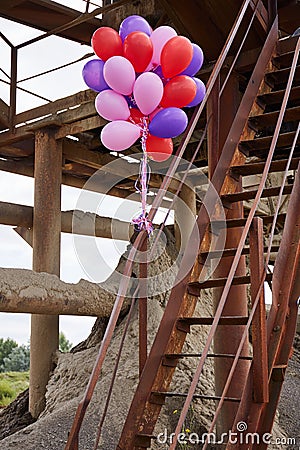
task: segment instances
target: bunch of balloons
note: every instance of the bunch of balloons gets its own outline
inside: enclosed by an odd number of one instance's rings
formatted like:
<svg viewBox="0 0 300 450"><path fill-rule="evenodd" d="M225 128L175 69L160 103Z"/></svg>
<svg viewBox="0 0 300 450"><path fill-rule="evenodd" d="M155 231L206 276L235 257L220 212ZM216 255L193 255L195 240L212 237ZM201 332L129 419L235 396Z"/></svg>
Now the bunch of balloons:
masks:
<svg viewBox="0 0 300 450"><path fill-rule="evenodd" d="M172 138L181 134L186 128L188 121L187 115L181 108L190 108L200 103L205 95L205 87L202 81L194 77L203 64L203 52L199 46L190 42L186 37L178 36L175 30L168 26L161 26L153 31L147 21L141 16L134 15L126 18L120 25L119 32L109 27L102 27L96 30L92 37L92 47L98 58L88 61L83 68L83 78L88 87L98 92L95 102L96 109L100 116L110 121L102 130L101 139L104 146L113 151L121 151L133 145L137 139L141 138L143 150L149 157L156 161L164 161L172 154L173 148Z"/></svg>

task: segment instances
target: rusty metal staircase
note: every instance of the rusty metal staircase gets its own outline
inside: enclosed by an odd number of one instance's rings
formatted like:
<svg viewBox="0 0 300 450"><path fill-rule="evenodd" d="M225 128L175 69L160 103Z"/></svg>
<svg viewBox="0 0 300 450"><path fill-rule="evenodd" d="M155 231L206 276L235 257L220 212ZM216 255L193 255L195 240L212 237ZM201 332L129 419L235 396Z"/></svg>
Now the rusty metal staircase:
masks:
<svg viewBox="0 0 300 450"><path fill-rule="evenodd" d="M216 409L209 432L213 430L224 402L233 402L238 406L233 428L243 419L253 432L265 432L271 429L293 339L297 317L297 296L300 292L299 279L299 235L300 219L296 212L300 206L300 170L291 184L287 182L290 170L297 170L300 161L299 142L299 120L300 116L299 73L298 57L300 48L300 40L292 39L288 42L277 42L277 21L276 13L267 30L267 38L252 73L216 166L209 186L198 214L197 222L183 257L182 266L190 260L194 245L195 233L200 234L200 248L194 265L188 274L183 274L180 269L150 352L147 358L117 446L117 450L139 450L151 447L155 425L167 397L181 397L185 400L170 448L176 449L176 437L181 431L192 400L198 398L204 398L216 401ZM116 301L84 399L79 405L65 450L78 449L78 435L86 409L96 384L126 293L128 282L125 276L121 283ZM229 211L234 203L253 201L246 217L229 218L226 222L219 220L220 229L243 228L236 248L210 249L208 243L211 224L209 217L214 216L218 225L218 217L213 200L213 191L218 193L225 208ZM199 395L195 392L207 357L231 359L232 363L223 391L214 396ZM252 2L245 0L240 12L208 82L206 98L193 117L189 128L177 153L181 157L209 97L246 12ZM231 285L251 284L251 307L248 316L227 316L223 312ZM238 348L231 354L211 354L210 350L217 330L226 325L244 327ZM170 392L169 389L178 363L182 358L198 357L199 361L188 392ZM213 317L195 317L194 312L201 291L207 288L221 288L222 292ZM191 326L205 325L210 326L205 347L196 355L181 352ZM228 177L239 181L248 175L261 175L261 181L257 189L225 193L223 189ZM237 364L242 360L248 361L248 370L244 390L237 399L228 394ZM221 256L230 259L231 263L227 278L211 278L201 283L211 260ZM277 197L278 204L274 214L260 217L257 210L260 200L265 197ZM153 217L176 169L176 160L170 167L149 216ZM145 243L146 235L140 232L134 244L123 274L130 276L134 254ZM272 282L273 296L273 305L267 322L263 290L265 281ZM245 255L250 255L250 275L236 275L240 258ZM269 174L274 172L284 172L282 186L266 187L266 181ZM285 222L281 245L271 245L277 221ZM244 355L243 350L251 326L252 333L253 356ZM279 207L283 195L291 195L287 214L279 214ZM266 273L271 252L278 252L274 273ZM255 161L235 165L236 154L256 157ZM269 245L263 243L263 225L271 226ZM285 266L287 285L282 296L282 273ZM261 2L257 2L254 8L248 32L256 15ZM247 127L252 128L246 140L241 140ZM283 120L290 127L288 131L282 127ZM263 444L252 448L265 448ZM261 89L268 84L269 89ZM204 449L209 443L204 442ZM243 161L244 156L237 159Z"/></svg>

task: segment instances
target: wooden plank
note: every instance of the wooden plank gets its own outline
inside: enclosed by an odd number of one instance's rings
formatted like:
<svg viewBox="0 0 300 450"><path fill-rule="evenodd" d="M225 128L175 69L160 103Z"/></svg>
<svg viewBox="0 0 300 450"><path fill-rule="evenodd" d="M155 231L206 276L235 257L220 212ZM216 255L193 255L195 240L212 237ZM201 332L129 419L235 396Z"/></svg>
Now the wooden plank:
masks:
<svg viewBox="0 0 300 450"><path fill-rule="evenodd" d="M99 124L104 125L106 122L98 116L95 109L94 102L83 103L84 104L72 109L54 114L28 124L18 127L14 132L8 131L0 134L0 146L7 145L21 141L29 137L37 130L47 127L59 127L72 122L76 122L82 119L88 118L95 115L94 121L86 122L90 128L93 125L99 126ZM77 125L77 130L84 131L84 123ZM70 125L69 129L73 128ZM64 131L60 134L63 135Z"/></svg>
<svg viewBox="0 0 300 450"><path fill-rule="evenodd" d="M33 154L33 151L29 149L28 150L19 148L12 146L6 145L8 146L0 147L0 157L25 157L29 156Z"/></svg>
<svg viewBox="0 0 300 450"><path fill-rule="evenodd" d="M9 108L7 104L1 99L0 100L0 125L1 129L7 128L9 125Z"/></svg>
<svg viewBox="0 0 300 450"><path fill-rule="evenodd" d="M78 105L88 102L93 101L98 94L91 90L85 90L57 100L52 102L32 109L21 113L16 115L16 124L19 124L48 115L50 115L62 110Z"/></svg>
<svg viewBox="0 0 300 450"><path fill-rule="evenodd" d="M97 169L101 169L105 165L105 172L115 175L122 181L122 178L136 180L139 172L139 165L135 164L134 166L123 158L116 158L107 153L94 152L89 150L84 146L68 139L63 139L63 155L68 160ZM151 176L149 185L152 187L159 188L163 179L162 175L152 173ZM176 180L172 180L171 184L170 191L175 191L180 183ZM114 162L116 164L109 164Z"/></svg>
<svg viewBox="0 0 300 450"><path fill-rule="evenodd" d="M79 133L98 128L106 124L108 122L105 120L98 115L96 116L95 116L80 120L77 121L69 124L62 125L56 133L55 135L57 140L58 139L65 137L69 135L75 135Z"/></svg>

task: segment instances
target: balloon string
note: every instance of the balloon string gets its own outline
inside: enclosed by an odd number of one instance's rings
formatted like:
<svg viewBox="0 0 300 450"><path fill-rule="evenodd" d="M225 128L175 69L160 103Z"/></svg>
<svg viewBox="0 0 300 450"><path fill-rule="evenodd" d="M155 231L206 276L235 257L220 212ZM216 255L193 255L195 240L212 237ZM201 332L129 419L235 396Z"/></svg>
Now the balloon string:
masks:
<svg viewBox="0 0 300 450"><path fill-rule="evenodd" d="M148 187L150 175L150 171L147 154L146 147L146 141L149 133L148 126L147 118L143 117L141 120L141 128L142 132L141 143L143 152L143 156L141 161L139 177L135 184L136 189L140 193L141 197L142 212L139 217L132 220L132 222L135 226L138 231L145 230L147 231L148 235L151 235L153 231L153 225L151 221L147 218L147 203ZM140 185L140 188L137 186Z"/></svg>

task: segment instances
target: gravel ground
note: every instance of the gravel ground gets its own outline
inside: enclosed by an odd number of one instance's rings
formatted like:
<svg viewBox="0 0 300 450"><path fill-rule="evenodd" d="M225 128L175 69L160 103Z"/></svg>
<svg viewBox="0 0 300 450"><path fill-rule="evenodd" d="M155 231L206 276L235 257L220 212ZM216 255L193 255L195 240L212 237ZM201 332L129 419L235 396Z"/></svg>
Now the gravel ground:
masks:
<svg viewBox="0 0 300 450"><path fill-rule="evenodd" d="M293 356L290 361L289 364L285 381L283 387L278 412L279 410L279 422L281 426L285 431L288 437L289 438L296 438L296 445L288 445L288 449L300 449L300 410L299 406L300 392L300 334L298 333L295 340L295 347Z"/></svg>

